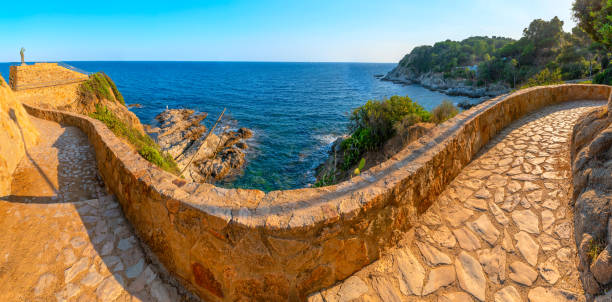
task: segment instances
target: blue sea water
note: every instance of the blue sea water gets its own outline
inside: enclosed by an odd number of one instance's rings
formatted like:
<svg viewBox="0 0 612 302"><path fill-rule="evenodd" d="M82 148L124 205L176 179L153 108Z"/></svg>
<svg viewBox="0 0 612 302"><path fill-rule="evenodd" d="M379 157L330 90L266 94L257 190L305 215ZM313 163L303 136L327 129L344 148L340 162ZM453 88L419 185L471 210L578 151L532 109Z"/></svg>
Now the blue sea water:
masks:
<svg viewBox="0 0 612 302"><path fill-rule="evenodd" d="M246 127L252 129L256 135L249 141L248 161L243 173L217 184L226 187L254 188L266 191L304 187L314 182L314 168L326 159L328 147L336 138L347 132L348 115L352 109L361 105L370 99L380 99L394 95L406 95L430 110L445 99L456 103L468 99L464 97L451 97L413 85L400 85L378 80L374 75L387 74L396 64L360 63L284 63L262 62L93 62L66 62L71 65L90 72L103 71L113 79L124 96L127 104L142 104L143 108L131 109L145 124L155 124L154 117L166 108L189 108L209 113L206 124L211 125L223 109L227 108L224 123L231 127ZM4 78L8 81L8 63L1 63L0 69Z"/></svg>

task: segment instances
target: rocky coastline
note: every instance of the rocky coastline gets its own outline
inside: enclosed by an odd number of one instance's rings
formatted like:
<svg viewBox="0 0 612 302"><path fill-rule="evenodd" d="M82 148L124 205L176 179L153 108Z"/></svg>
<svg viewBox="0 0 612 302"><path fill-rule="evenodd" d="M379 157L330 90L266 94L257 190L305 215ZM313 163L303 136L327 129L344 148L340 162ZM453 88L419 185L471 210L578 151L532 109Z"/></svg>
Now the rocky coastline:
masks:
<svg viewBox="0 0 612 302"><path fill-rule="evenodd" d="M417 84L433 91L437 91L452 96L466 96L472 98L486 98L495 97L510 92L510 88L504 85L498 84L492 84L482 87L468 85L464 79L460 79L444 78L444 74L431 72L420 74L415 72L408 68L398 65L380 80L389 81L398 84Z"/></svg>
<svg viewBox="0 0 612 302"><path fill-rule="evenodd" d="M193 110L187 109L166 109L155 118L160 124L153 128L148 127L147 132L152 135L159 146L174 158L185 179L196 182L212 182L240 172L245 164L245 151L248 147L246 140L252 137L252 131L246 128L240 128L236 130L223 129L218 133L212 132L201 122L207 117L207 113L197 113Z"/></svg>

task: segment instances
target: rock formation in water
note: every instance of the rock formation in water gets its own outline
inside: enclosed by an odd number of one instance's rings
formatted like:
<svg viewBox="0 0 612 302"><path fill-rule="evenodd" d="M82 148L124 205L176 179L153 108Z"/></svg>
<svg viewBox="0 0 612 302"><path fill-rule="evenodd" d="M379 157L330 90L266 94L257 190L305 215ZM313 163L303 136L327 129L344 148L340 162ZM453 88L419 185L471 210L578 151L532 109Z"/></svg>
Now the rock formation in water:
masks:
<svg viewBox="0 0 612 302"><path fill-rule="evenodd" d="M230 131L223 131L218 135L214 133L208 134L207 127L201 123L207 117L207 113L197 113L193 110L185 109L167 109L156 117L160 124L158 128L151 129L151 133L157 133L156 140L162 149L173 157L181 170L188 166L182 175L187 179L197 182L211 182L239 172L245 163L245 151L248 147L244 141L252 136L252 132L246 128Z"/></svg>

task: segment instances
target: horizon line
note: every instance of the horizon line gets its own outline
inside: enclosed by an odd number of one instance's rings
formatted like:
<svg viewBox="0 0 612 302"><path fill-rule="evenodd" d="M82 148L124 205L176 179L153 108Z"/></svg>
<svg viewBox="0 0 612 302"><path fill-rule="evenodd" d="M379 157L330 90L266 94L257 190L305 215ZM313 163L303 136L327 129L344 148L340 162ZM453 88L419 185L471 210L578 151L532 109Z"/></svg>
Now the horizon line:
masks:
<svg viewBox="0 0 612 302"><path fill-rule="evenodd" d="M399 62L386 62L364 61L275 61L255 60L251 61L247 60L37 60L35 61L26 61L25 63L40 63L71 62L198 62L221 63L351 63L374 64L396 64ZM2 63L14 63L21 64L21 61L3 61Z"/></svg>

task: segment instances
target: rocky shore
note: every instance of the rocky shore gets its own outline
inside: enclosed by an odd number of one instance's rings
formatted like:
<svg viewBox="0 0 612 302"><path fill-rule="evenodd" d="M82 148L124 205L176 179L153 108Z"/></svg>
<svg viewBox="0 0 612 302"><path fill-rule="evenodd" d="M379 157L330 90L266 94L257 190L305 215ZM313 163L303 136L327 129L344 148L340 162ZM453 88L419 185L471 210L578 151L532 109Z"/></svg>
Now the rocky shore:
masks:
<svg viewBox="0 0 612 302"><path fill-rule="evenodd" d="M408 68L398 65L381 79L384 81L389 81L400 84L417 84L434 91L438 91L445 94L453 96L465 96L473 98L482 98L495 97L509 92L510 88L500 84L491 84L484 87L479 87L466 84L465 79L455 79L449 78L445 79L442 73L438 73L430 72L422 74L416 73Z"/></svg>
<svg viewBox="0 0 612 302"><path fill-rule="evenodd" d="M181 174L188 180L196 182L211 182L239 172L245 164L245 151L248 147L245 140L252 137L252 132L246 128L241 128L237 130L222 130L220 134L210 133L202 121L207 117L207 113L197 113L193 110L185 109L167 109L160 114L156 118L160 126L147 130L155 139L161 149L172 156L181 170L188 168Z"/></svg>

